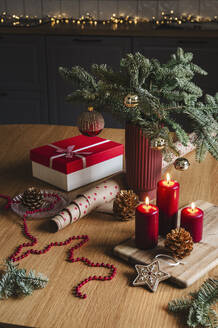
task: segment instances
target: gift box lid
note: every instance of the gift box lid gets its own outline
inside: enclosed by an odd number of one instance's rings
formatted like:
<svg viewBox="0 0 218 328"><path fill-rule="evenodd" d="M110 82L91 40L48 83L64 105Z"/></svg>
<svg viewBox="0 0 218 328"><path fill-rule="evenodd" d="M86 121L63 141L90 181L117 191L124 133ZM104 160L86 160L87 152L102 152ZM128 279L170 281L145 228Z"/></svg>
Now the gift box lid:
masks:
<svg viewBox="0 0 218 328"><path fill-rule="evenodd" d="M102 162L113 158L123 154L124 150L124 146L116 142L98 137L88 137L81 135L74 137L63 140L50 144L33 149L30 152L30 159L35 162L46 166L65 174L73 173L82 169Z"/></svg>

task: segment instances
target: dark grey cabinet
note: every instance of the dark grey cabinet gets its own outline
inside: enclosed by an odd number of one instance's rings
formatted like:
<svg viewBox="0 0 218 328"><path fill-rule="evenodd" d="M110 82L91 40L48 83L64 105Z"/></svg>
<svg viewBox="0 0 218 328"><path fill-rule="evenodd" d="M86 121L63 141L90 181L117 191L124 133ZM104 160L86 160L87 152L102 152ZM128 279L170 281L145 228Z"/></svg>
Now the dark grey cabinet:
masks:
<svg viewBox="0 0 218 328"><path fill-rule="evenodd" d="M40 97L38 93L30 91L29 92L15 91L8 91L6 92L0 92L0 111L1 113L0 120L2 124L5 123L44 123L48 121L47 114L44 109L42 105Z"/></svg>
<svg viewBox="0 0 218 328"><path fill-rule="evenodd" d="M179 39L171 38L134 38L133 45L134 51L139 51L144 55L149 58L158 58L162 63L166 62L169 58L170 54L174 53L178 47L182 48L186 51L191 51L194 55L193 63L194 62L208 72L208 76L197 76L194 81L202 88L204 93L208 93L213 95L218 89L218 84L217 80L218 72L217 60L218 56L218 41L213 39L193 39L183 38Z"/></svg>
<svg viewBox="0 0 218 328"><path fill-rule="evenodd" d="M64 100L67 94L72 91L70 84L61 78L58 72L58 67L61 66L69 67L76 65L80 65L87 69L94 63L100 64L102 63L107 64L114 68L118 67L120 59L127 53L131 51L130 44L130 38L97 37L54 37L52 36L47 38L48 77L49 95L49 104L50 122L67 125L75 125L79 114L85 109L85 105L78 103L69 104ZM107 127L120 127L123 126L108 113L103 113Z"/></svg>
<svg viewBox="0 0 218 328"><path fill-rule="evenodd" d="M37 36L17 36L7 35L5 36L0 36L0 123L44 123L48 122L47 90L45 49L44 42L44 38Z"/></svg>
<svg viewBox="0 0 218 328"><path fill-rule="evenodd" d="M208 76L200 76L195 80L206 93L214 94L218 89L217 77L218 73L217 59L218 55L218 40L213 39L169 38L116 37L70 36L4 35L0 35L0 124L9 123L46 123L68 125L76 125L78 115L86 109L86 105L79 103L70 104L65 101L65 96L73 90L70 83L63 80L58 71L59 66L70 67L78 64L88 70L93 63L102 64L107 64L114 68L118 68L120 60L126 53L138 51L150 58L157 58L162 62L169 60L169 55L175 51L178 46L194 53L194 61L208 72ZM124 125L112 117L110 113L103 113L105 119L106 127L123 127Z"/></svg>

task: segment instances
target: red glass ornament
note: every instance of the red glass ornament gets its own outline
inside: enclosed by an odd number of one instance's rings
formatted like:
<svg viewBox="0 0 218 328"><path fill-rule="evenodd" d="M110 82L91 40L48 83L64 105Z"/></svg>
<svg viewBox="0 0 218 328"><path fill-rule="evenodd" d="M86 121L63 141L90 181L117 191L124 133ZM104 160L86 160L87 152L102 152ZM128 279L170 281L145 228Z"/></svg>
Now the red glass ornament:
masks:
<svg viewBox="0 0 218 328"><path fill-rule="evenodd" d="M78 119L78 121L77 123L80 133L86 136L90 137L97 136L103 130L104 126L104 119L102 115L98 112L94 110L93 111L93 107L89 107L87 112L82 113Z"/></svg>
<svg viewBox="0 0 218 328"><path fill-rule="evenodd" d="M181 227L190 232L191 235L194 243L200 242L202 238L203 230L203 220L204 212L200 209L193 206L191 207L187 207L182 210L181 215Z"/></svg>
<svg viewBox="0 0 218 328"><path fill-rule="evenodd" d="M158 235L159 215L159 211L158 207L152 204L141 204L136 208L135 227L135 239L136 247L142 249L148 249L153 248L157 245L158 241Z"/></svg>
<svg viewBox="0 0 218 328"><path fill-rule="evenodd" d="M162 180L158 182L157 191L157 205L159 209L160 214L159 219L159 233L164 236L168 233L173 229L177 227L178 208L179 202L179 188L180 186L178 182L173 180L170 180L170 176L167 180Z"/></svg>

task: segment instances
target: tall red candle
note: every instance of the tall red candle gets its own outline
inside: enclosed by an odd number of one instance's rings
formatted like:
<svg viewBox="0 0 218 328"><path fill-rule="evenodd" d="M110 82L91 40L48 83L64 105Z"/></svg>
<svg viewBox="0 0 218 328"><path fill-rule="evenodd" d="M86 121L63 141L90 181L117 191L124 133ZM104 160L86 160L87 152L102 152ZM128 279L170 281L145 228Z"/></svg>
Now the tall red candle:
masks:
<svg viewBox="0 0 218 328"><path fill-rule="evenodd" d="M204 212L200 209L195 207L193 203L192 204L192 205L193 206L184 208L181 213L181 224L180 224L185 230L189 231L192 237L194 243L201 241L202 237L203 229L203 220Z"/></svg>
<svg viewBox="0 0 218 328"><path fill-rule="evenodd" d="M159 216L159 212L158 207L152 204L149 204L149 200L147 196L146 198L146 202L145 204L141 204L136 208L135 227L135 239L136 247L142 249L148 249L153 248L157 245L158 241L158 234Z"/></svg>
<svg viewBox="0 0 218 328"><path fill-rule="evenodd" d="M171 180L169 174L167 174L167 178L166 180L162 180L158 182L157 191L157 207L158 205L160 215L159 216L159 233L164 236L173 229L177 227L178 208L179 198L179 184L177 181Z"/></svg>

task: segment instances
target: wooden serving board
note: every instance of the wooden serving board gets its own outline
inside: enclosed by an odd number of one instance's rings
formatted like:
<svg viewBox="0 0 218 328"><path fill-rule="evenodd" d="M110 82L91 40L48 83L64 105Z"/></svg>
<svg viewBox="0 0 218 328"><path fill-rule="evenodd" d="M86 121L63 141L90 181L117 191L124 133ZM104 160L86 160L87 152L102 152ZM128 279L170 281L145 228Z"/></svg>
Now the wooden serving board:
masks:
<svg viewBox="0 0 218 328"><path fill-rule="evenodd" d="M198 279L218 264L218 206L203 201L199 200L194 203L204 211L204 217L203 238L201 242L194 244L194 248L190 255L181 260L185 265L170 266L165 262L167 261L160 258L160 267L171 275L171 281L181 287L185 288L193 284ZM164 249L164 237L159 237L158 245L156 248L149 250L141 250L137 249L134 242L134 238L129 239L114 248L114 254L131 264L148 264L153 260L155 255L166 253ZM179 211L179 221L182 208Z"/></svg>

